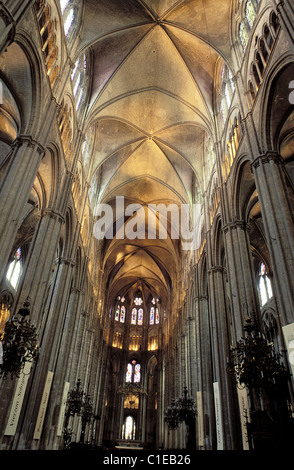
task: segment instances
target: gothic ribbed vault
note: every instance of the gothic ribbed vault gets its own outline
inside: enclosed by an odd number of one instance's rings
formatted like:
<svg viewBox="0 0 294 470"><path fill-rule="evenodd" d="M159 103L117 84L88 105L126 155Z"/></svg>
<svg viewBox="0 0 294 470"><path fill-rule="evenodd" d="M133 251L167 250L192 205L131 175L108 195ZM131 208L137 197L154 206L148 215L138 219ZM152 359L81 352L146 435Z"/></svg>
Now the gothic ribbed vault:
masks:
<svg viewBox="0 0 294 470"><path fill-rule="evenodd" d="M194 204L204 188L203 173L203 144L206 136L215 136L214 108L215 92L214 83L217 64L225 60L230 62L230 1L200 0L173 1L169 0L150 1L128 0L103 1L86 0L79 53L86 52L90 58L91 67L90 74L91 86L87 119L88 126L95 126L95 146L92 176L99 174L100 187L99 202L114 204L115 196L124 196L127 204ZM176 240L167 239L158 241L137 240L133 243L117 240L110 242L104 248L105 264L111 298L140 280L166 299L180 269L179 251L180 245Z"/></svg>

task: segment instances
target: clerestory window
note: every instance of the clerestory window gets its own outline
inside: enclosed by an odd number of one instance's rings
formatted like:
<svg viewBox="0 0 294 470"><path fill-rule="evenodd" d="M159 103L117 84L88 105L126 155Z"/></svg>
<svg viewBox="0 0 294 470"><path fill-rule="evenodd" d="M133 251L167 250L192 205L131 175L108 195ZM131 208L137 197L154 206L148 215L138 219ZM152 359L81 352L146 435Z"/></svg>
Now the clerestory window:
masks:
<svg viewBox="0 0 294 470"><path fill-rule="evenodd" d="M265 265L262 261L259 265L259 266L258 289L261 307L262 307L271 299L273 295L271 282L267 274L266 267Z"/></svg>

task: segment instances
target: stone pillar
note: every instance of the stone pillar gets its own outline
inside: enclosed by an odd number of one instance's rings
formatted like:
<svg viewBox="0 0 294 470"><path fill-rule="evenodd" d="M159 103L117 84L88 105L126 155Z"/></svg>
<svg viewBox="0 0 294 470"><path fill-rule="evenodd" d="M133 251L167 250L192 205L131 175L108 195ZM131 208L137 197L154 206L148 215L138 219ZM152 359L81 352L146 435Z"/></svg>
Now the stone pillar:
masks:
<svg viewBox="0 0 294 470"><path fill-rule="evenodd" d="M226 251L227 269L231 293L232 311L232 319L234 328L235 340L239 338L243 333L243 328L246 318L259 312L260 308L258 299L257 288L255 284L255 280L253 264L248 231L248 227L244 221L235 220L223 226L224 238Z"/></svg>
<svg viewBox="0 0 294 470"><path fill-rule="evenodd" d="M19 440L18 444L16 448L25 448L29 445L32 450L46 448L46 440L52 423L48 423L45 417L43 431L40 440L33 440L33 436L38 413L47 373L49 370L55 372L59 354L60 343L64 332L64 328L65 312L67 307L69 291L74 263L71 259L61 258L58 261L58 266L54 275L54 281L52 284L52 289L48 299L47 306L44 312L40 329L40 335L39 339L40 353L39 359L34 371L34 380L30 388L30 392L27 397L26 411L20 431ZM56 379L60 380L54 373L53 380L53 387L56 386ZM48 409L53 406L49 396Z"/></svg>
<svg viewBox="0 0 294 470"><path fill-rule="evenodd" d="M213 385L212 356L210 330L210 326L208 302L208 297L202 295L197 298L199 305L199 340L200 344L199 349L199 353L201 381L201 387L199 391L202 391L203 402L204 430L205 446L205 450L212 450L215 439L215 423L214 408Z"/></svg>
<svg viewBox="0 0 294 470"><path fill-rule="evenodd" d="M197 354L196 339L196 331L195 316L191 306L191 313L188 319L189 347L189 376L190 388L189 392L193 397L196 401L197 385L197 372L196 367L197 363L196 352Z"/></svg>
<svg viewBox="0 0 294 470"><path fill-rule="evenodd" d="M1 248L0 255L0 278L2 278L15 238L20 222L24 207L27 202L33 184L42 158L44 154L44 148L30 136L26 136L22 135L17 138L13 145L13 150L8 167L0 185L0 211L1 215L0 222L0 244Z"/></svg>
<svg viewBox="0 0 294 470"><path fill-rule="evenodd" d="M211 314L211 330L214 377L214 381L218 382L220 387L221 395L223 431L224 447L225 450L234 450L238 449L238 431L236 427L236 420L235 413L236 409L233 389L232 377L227 372L227 364L230 354L230 319L228 316L228 308L225 297L226 293L224 282L224 268L221 266L213 266L208 271L208 276L210 296Z"/></svg>
<svg viewBox="0 0 294 470"><path fill-rule="evenodd" d="M50 436L48 440L48 448L57 449L62 447L63 443L62 438L56 436L59 414L59 412L57 417L56 409L60 411L63 390L65 381L70 382L70 388L73 388L80 376L77 372L76 359L80 352L77 346L77 340L78 334L84 323L81 313L82 306L81 291L74 286L71 290L64 323L64 327L55 371L59 381L55 383L51 395L51 399L54 404L48 411L48 422L51 428ZM87 392L84 388L86 384L82 380L82 388Z"/></svg>
<svg viewBox="0 0 294 470"><path fill-rule="evenodd" d="M286 178L283 168L283 159L278 153L269 151L255 159L252 164L252 170L254 175L261 208L263 222L268 246L271 258L274 286L274 291L278 306L282 325L285 325L294 321L294 280L293 276L294 268L294 237L293 210L290 206L287 190Z"/></svg>
<svg viewBox="0 0 294 470"><path fill-rule="evenodd" d="M47 295L48 284L51 273L53 263L60 236L61 228L64 221L63 215L58 212L48 208L41 212L39 222L37 226L31 243L24 273L23 272L24 279L20 287L18 296L19 300L17 308L21 305L28 296L30 298L31 318L34 324L40 323L42 317Z"/></svg>

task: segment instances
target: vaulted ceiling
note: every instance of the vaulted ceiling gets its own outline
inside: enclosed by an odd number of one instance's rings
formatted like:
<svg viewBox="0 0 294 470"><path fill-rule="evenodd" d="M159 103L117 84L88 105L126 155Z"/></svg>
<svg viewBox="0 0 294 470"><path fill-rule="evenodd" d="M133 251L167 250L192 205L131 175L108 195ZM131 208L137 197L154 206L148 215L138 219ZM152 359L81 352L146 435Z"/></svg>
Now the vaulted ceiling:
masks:
<svg viewBox="0 0 294 470"><path fill-rule="evenodd" d="M206 135L215 135L214 101L215 97L215 75L218 62L231 59L230 33L232 0L86 0L83 15L83 26L80 36L79 52L88 52L91 59L91 82L87 123L96 127L95 147L92 174L99 172L100 184L99 202L114 203L115 196L124 196L126 204L135 202L145 206L150 203L179 204L192 204L195 200L195 194L201 194L204 188L203 175L203 150ZM178 280L181 268L179 242L169 237L165 240L109 240L104 247L104 266L111 298L129 289L139 282L144 284L147 290L167 299L171 289Z"/></svg>

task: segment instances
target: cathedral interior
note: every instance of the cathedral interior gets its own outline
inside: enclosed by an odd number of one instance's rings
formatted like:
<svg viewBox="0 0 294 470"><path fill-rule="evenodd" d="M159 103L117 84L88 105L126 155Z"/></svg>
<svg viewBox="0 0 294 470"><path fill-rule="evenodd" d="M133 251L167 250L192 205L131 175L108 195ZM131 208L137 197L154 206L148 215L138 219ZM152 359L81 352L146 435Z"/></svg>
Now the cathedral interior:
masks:
<svg viewBox="0 0 294 470"><path fill-rule="evenodd" d="M0 450L128 450L266 450L290 448L294 435L294 225L294 5L292 0L5 0L0 3L0 353Z"/></svg>

